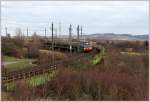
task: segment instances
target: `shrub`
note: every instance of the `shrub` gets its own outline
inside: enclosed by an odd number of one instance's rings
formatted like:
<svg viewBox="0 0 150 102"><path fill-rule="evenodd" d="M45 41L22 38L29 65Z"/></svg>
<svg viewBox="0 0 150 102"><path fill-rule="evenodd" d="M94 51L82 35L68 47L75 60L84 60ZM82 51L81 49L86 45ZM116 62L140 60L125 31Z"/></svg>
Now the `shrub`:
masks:
<svg viewBox="0 0 150 102"><path fill-rule="evenodd" d="M23 57L24 54L23 53L22 48L15 43L13 39L9 38L2 38L2 53L5 55L12 56L20 58Z"/></svg>
<svg viewBox="0 0 150 102"><path fill-rule="evenodd" d="M33 97L33 91L32 90L34 89L29 88L27 84L25 82L21 81L20 81L18 82L17 82L15 87L16 87L14 91L12 92L11 93L11 97L13 97L13 100L31 100Z"/></svg>

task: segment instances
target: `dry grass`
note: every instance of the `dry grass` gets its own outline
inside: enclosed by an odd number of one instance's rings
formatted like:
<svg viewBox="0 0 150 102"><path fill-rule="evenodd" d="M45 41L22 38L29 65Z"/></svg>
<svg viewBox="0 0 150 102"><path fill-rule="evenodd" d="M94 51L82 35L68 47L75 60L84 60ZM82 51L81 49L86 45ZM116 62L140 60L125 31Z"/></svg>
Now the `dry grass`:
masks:
<svg viewBox="0 0 150 102"><path fill-rule="evenodd" d="M51 62L52 60L53 55L55 60L56 61L61 60L67 58L66 54L60 52L54 51L54 52L46 50L40 50L39 53L38 61L40 64L47 63Z"/></svg>

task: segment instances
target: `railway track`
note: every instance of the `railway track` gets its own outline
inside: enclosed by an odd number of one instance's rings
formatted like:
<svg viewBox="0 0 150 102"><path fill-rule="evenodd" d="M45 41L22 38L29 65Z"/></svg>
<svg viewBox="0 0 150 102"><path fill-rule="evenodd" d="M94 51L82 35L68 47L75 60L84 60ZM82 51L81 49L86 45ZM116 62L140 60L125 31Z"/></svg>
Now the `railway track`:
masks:
<svg viewBox="0 0 150 102"><path fill-rule="evenodd" d="M71 58L64 60L58 61L52 64L45 64L38 66L28 68L24 69L11 72L7 73L2 73L2 77L0 78L2 78L2 82L3 84L11 82L16 80L28 78L36 75L48 72L52 72L50 71L57 69L57 65L68 62L76 60L81 58L82 57L89 55L91 56L92 55L98 53L96 52L100 52L96 49L95 48L92 52L84 54Z"/></svg>

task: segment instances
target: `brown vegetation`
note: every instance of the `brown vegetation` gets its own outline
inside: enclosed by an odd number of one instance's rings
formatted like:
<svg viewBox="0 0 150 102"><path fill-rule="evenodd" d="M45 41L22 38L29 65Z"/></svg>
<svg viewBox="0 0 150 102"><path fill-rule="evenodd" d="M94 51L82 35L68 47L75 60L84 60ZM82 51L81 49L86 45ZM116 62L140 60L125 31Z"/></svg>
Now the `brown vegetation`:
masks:
<svg viewBox="0 0 150 102"><path fill-rule="evenodd" d="M99 64L94 66L89 66L89 64L84 64L80 66L80 70L76 70L75 68L67 68L63 65L59 67L58 71L59 71L58 75L53 79L44 84L33 88L29 87L24 83L19 83L16 89L12 94L13 100L38 100L42 99L47 100L148 100L148 74L149 76L148 69L148 53L147 48L142 45L144 47L136 47L138 46L142 46L137 43L135 44L127 42L129 43L113 44L105 45L106 52L104 60L104 65ZM123 55L119 52L127 48L132 48L132 51L137 51L143 53L144 51L145 55L137 56ZM45 58L46 57L42 58L43 55L41 55L41 59ZM46 61L42 60L44 61L40 63L44 63ZM89 62L84 62L87 63Z"/></svg>
<svg viewBox="0 0 150 102"><path fill-rule="evenodd" d="M54 52L47 50L39 50L39 52L38 63L41 64L48 63L52 62L52 55L54 55L54 57L55 61L62 60L68 57L63 53L55 51L56 52Z"/></svg>
<svg viewBox="0 0 150 102"><path fill-rule="evenodd" d="M33 58L37 58L39 55L39 50L41 47L41 43L39 38L36 34L35 32L34 35L32 37L33 40L28 44L28 57Z"/></svg>
<svg viewBox="0 0 150 102"><path fill-rule="evenodd" d="M22 51L23 45L20 43L23 43L23 41L18 39L2 38L2 51L3 55L5 55L12 56L20 58L24 56L23 55Z"/></svg>

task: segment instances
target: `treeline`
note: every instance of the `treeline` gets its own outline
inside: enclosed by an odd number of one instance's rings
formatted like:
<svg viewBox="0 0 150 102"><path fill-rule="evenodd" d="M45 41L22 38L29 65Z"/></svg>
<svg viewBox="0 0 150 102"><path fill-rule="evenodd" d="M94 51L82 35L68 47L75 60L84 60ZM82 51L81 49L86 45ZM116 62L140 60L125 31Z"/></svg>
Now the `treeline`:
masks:
<svg viewBox="0 0 150 102"><path fill-rule="evenodd" d="M29 39L24 37L20 35L16 36L12 38L8 37L4 37L0 38L2 39L2 55L12 56L15 57L20 58L24 57L31 58L37 58L39 56L39 52L38 52L41 47L42 49L43 42L36 34L35 32L34 35Z"/></svg>

